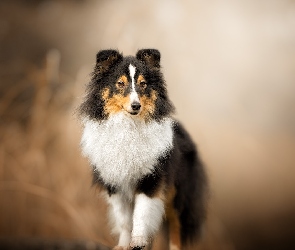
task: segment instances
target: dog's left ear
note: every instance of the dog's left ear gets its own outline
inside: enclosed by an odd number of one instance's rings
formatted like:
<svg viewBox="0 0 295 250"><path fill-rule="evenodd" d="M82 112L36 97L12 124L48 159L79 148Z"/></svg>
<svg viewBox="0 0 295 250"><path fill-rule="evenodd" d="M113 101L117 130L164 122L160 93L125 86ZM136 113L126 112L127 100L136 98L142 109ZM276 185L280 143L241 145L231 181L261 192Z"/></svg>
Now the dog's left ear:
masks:
<svg viewBox="0 0 295 250"><path fill-rule="evenodd" d="M159 51L155 49L142 49L137 52L136 57L139 60L143 62L148 66L154 68L160 68L160 60L161 56Z"/></svg>

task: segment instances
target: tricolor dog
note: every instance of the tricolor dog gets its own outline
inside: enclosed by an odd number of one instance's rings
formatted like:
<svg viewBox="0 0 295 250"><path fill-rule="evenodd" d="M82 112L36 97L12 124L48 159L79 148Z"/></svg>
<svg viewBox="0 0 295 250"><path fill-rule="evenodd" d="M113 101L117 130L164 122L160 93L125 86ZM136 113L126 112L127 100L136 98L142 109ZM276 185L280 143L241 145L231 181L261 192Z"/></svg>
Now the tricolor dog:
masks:
<svg viewBox="0 0 295 250"><path fill-rule="evenodd" d="M120 250L149 248L156 234L162 226L167 229L169 239L170 249L179 250L195 241L199 235L205 212L206 177L194 143L182 125L172 117L174 108L168 97L165 83L160 66L160 51L153 49L142 49L137 52L136 56L124 56L116 50L103 50L97 53L96 62L91 81L87 86L85 98L79 109L83 125L83 133L81 141L82 152L88 159L93 168L94 182L103 188L106 192L106 199L110 206L110 217L114 231L118 236L118 242L114 249Z"/></svg>

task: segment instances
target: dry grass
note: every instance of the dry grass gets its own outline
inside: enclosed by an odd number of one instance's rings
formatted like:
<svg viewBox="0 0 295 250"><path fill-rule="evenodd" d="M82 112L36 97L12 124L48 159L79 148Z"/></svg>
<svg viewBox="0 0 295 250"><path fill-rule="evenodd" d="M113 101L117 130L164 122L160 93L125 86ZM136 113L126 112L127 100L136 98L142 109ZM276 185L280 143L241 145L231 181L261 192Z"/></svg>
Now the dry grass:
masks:
<svg viewBox="0 0 295 250"><path fill-rule="evenodd" d="M75 88L69 88L65 77L60 76L58 51L50 51L46 54L44 67L38 68L32 66L25 74L22 80L6 91L5 95L1 98L0 157L0 236L29 236L88 239L99 241L110 245L110 238L103 234L106 228L104 217L100 214L105 212L105 207L96 196L94 191L91 187L91 174L86 161L80 156L79 147L79 125L74 115L72 106ZM20 95L28 90L30 96L25 104L21 101ZM9 114L13 109L13 116ZM23 116L27 119L18 119Z"/></svg>

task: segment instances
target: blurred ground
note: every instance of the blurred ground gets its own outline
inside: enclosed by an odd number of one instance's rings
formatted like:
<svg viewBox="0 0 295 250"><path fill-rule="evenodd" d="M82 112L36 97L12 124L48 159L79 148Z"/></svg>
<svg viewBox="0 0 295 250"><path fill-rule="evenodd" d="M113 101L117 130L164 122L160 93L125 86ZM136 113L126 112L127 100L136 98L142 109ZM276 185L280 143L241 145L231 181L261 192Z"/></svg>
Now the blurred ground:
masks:
<svg viewBox="0 0 295 250"><path fill-rule="evenodd" d="M85 84L95 61L95 54L99 49L117 48L125 54L135 54L138 48L155 47L162 52L162 64L171 98L177 109L177 117L185 124L197 143L210 177L211 193L209 217L199 249L294 249L295 243L295 81L295 1L288 0L236 1L167 1L85 1L59 1L32 0L28 1L0 1L0 229L0 237L32 237L52 239L91 240L110 246L114 244L106 222L106 209L103 201L91 186L91 175L86 160L81 157L79 149L80 126L74 114L75 108L81 100Z"/></svg>

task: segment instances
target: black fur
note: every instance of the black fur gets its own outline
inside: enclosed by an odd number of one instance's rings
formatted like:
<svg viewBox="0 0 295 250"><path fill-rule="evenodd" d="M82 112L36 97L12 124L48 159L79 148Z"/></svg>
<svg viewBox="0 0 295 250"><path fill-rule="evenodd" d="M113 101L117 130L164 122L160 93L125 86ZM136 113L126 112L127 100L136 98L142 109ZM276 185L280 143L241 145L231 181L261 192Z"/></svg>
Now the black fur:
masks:
<svg viewBox="0 0 295 250"><path fill-rule="evenodd" d="M163 184L167 187L168 181L167 177L169 177L168 173L171 172L166 168L170 166L169 165L168 162L170 158L170 153L165 156L158 159L158 163L155 167L153 173L145 176L140 180L139 181L136 190L139 193L143 193L150 197L154 196L155 194Z"/></svg>
<svg viewBox="0 0 295 250"><path fill-rule="evenodd" d="M179 214L181 223L181 239L184 244L195 241L200 234L200 230L206 214L206 205L207 183L206 175L195 145L188 134L180 123L176 123L174 129L174 151L172 154L171 163L173 168L176 169L175 174L175 184L177 192L174 201L174 205Z"/></svg>
<svg viewBox="0 0 295 250"><path fill-rule="evenodd" d="M152 49L142 49L137 52L136 57L139 60L143 62L148 66L151 67L160 68L160 53L158 50Z"/></svg>

